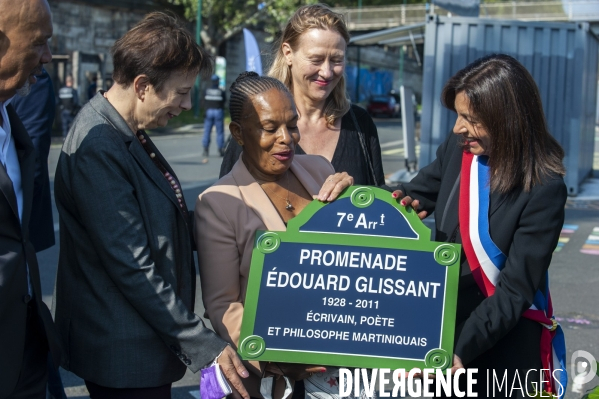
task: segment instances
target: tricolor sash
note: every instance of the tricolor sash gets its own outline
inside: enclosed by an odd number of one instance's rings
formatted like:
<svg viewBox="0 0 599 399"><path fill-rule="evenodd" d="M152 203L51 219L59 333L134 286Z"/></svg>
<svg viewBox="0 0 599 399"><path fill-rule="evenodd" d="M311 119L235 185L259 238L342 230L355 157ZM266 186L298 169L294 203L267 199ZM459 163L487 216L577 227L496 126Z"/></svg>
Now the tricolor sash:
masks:
<svg viewBox="0 0 599 399"><path fill-rule="evenodd" d="M488 297L494 294L496 286L499 280L499 274L505 265L507 258L491 239L489 229L490 176L487 156L476 156L466 151L462 159L459 204L459 221L463 247L473 276L484 295ZM545 391L555 394L561 393L561 399L566 389L567 381L565 339L561 327L554 318L549 286L548 273L543 282L547 296L540 290L536 292L533 303L529 309L524 312L522 316L540 323L543 327L540 342L541 359L544 371ZM556 378L563 387L558 387L555 382Z"/></svg>

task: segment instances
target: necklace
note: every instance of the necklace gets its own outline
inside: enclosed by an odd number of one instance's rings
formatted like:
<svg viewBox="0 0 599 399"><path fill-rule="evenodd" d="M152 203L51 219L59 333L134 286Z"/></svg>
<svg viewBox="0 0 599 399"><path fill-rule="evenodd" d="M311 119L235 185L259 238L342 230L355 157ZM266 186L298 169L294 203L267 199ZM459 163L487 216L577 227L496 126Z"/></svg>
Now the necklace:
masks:
<svg viewBox="0 0 599 399"><path fill-rule="evenodd" d="M273 190L266 186L262 186L267 182L260 183L258 180L259 185L263 188L265 188L277 197L285 201L286 203L285 209L291 212L294 208L289 199L289 185L290 187L289 180L289 176L288 172L285 172L287 177L287 194L286 198L284 198L276 194Z"/></svg>

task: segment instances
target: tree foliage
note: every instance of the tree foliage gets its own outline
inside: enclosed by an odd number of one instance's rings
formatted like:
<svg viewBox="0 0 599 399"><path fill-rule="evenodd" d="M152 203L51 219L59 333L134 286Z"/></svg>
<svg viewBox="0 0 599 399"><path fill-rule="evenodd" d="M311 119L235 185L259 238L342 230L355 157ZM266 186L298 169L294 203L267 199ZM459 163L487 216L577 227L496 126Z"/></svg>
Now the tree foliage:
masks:
<svg viewBox="0 0 599 399"><path fill-rule="evenodd" d="M281 29L295 10L302 5L316 3L318 0L202 0L202 23L201 38L205 48L213 54L217 53L219 46L244 28L254 26L259 26L274 37ZM158 0L165 5L180 7L184 17L191 21L195 21L197 16L198 0Z"/></svg>
<svg viewBox="0 0 599 399"><path fill-rule="evenodd" d="M202 25L201 38L205 48L213 54L217 53L219 46L244 28L254 26L258 26L270 34L273 39L284 26L288 19L299 6L306 4L311 4L319 2L318 0L202 0ZM160 4L177 9L188 21L195 21L197 16L198 0L155 0ZM404 0L362 0L362 7L401 4ZM334 7L358 7L358 0L320 0ZM425 0L406 0L406 4L423 4Z"/></svg>
<svg viewBox="0 0 599 399"><path fill-rule="evenodd" d="M259 27L269 33L272 39L278 34L294 11L301 5L322 2L334 7L358 7L360 0L212 0L202 0L202 25L201 38L205 48L213 54L217 53L219 46L246 27ZM198 0L155 0L157 3L176 10L189 21L195 21L197 16ZM361 0L362 7L375 6L397 5L406 4L425 4L427 0ZM504 0L481 0L481 3L499 2Z"/></svg>

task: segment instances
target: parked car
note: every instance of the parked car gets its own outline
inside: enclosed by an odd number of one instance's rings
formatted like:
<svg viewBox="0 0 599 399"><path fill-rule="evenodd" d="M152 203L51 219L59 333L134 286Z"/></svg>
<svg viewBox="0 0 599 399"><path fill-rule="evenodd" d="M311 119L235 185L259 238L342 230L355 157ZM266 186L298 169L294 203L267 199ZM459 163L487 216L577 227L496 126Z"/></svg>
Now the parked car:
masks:
<svg viewBox="0 0 599 399"><path fill-rule="evenodd" d="M371 97L367 106L367 110L371 116L385 115L389 117L400 117L400 105L393 95L376 95Z"/></svg>

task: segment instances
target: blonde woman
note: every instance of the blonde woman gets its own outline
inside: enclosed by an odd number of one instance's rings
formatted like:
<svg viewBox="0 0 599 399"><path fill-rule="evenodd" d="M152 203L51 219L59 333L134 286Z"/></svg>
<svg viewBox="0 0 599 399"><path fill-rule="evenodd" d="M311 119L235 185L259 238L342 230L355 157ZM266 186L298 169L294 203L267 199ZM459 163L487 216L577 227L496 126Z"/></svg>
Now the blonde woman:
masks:
<svg viewBox="0 0 599 399"><path fill-rule="evenodd" d="M274 59L268 74L284 83L293 95L299 116L298 123L301 139L296 149L296 154L308 154L321 155L331 162L336 172L346 172L354 178L356 184L381 185L384 181L380 147L377 130L372 120L365 110L355 105L351 105L346 95L345 72L345 59L349 34L341 15L335 13L324 4L301 6L290 19L275 47ZM231 141L227 148L221 169L221 177L228 173L239 158L242 149L235 141Z"/></svg>

